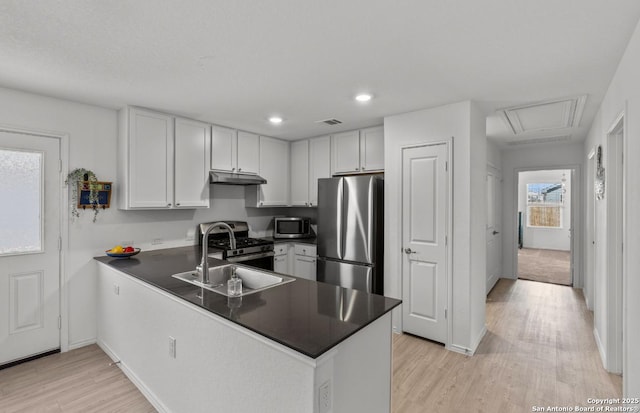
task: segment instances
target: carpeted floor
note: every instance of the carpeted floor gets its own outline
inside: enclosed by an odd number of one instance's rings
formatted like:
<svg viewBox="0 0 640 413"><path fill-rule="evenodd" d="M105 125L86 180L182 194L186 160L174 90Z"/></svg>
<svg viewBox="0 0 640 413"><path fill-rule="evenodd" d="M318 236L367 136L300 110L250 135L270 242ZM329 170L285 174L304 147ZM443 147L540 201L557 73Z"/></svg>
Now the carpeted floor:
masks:
<svg viewBox="0 0 640 413"><path fill-rule="evenodd" d="M518 252L518 278L535 281L565 285L571 285L572 281L570 271L570 251L565 251L521 248Z"/></svg>

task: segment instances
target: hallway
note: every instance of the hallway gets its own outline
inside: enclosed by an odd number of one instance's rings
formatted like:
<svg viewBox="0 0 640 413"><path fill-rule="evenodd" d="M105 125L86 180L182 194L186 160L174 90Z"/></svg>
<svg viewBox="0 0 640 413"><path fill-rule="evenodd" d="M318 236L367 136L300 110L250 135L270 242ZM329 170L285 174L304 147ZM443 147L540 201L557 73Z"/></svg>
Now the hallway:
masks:
<svg viewBox="0 0 640 413"><path fill-rule="evenodd" d="M533 406L588 406L587 398L617 398L622 396L622 377L606 373L602 366L593 335L593 316L587 309L581 291L569 287L522 280L500 279L487 298L486 322L488 331L473 358L447 351L441 345L405 334L394 337L392 411L396 413L441 412L531 412Z"/></svg>

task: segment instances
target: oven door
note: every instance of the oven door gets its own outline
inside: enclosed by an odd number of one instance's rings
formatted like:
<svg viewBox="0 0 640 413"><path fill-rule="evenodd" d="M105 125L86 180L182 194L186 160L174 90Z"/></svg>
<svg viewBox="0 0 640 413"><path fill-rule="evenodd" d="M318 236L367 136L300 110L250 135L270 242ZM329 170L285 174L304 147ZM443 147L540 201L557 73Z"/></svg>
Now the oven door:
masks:
<svg viewBox="0 0 640 413"><path fill-rule="evenodd" d="M249 266L268 270L273 271L274 269L274 253L272 250L267 252L263 252L252 254L243 255L230 257L225 258L226 261L233 263L238 263Z"/></svg>

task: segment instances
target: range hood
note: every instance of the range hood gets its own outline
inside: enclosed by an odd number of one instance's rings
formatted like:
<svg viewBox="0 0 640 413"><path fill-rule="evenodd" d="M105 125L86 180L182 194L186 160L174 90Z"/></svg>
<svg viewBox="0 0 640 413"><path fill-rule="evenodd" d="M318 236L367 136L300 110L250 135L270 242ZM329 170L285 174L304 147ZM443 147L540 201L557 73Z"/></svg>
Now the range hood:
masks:
<svg viewBox="0 0 640 413"><path fill-rule="evenodd" d="M258 185L267 183L266 179L265 179L258 175L239 173L235 173L216 171L210 171L210 183L213 184L240 185Z"/></svg>

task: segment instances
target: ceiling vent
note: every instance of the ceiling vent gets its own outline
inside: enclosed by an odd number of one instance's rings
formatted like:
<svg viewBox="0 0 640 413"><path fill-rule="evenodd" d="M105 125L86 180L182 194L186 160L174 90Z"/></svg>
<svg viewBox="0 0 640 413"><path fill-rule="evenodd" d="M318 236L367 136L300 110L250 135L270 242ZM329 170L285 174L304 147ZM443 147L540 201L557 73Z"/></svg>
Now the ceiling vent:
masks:
<svg viewBox="0 0 640 413"><path fill-rule="evenodd" d="M563 136L559 136L545 137L529 139L507 142L507 145L513 146L514 145L537 144L540 143L561 142L570 140L570 135L565 135Z"/></svg>
<svg viewBox="0 0 640 413"><path fill-rule="evenodd" d="M331 119L319 120L321 121L316 121L316 123L324 123L331 126L336 125L342 124L343 122L339 120L334 118L329 118Z"/></svg>
<svg viewBox="0 0 640 413"><path fill-rule="evenodd" d="M577 97L552 100L502 109L498 111L515 135L528 132L536 132L548 130L577 127L580 123L587 95L577 96Z"/></svg>

